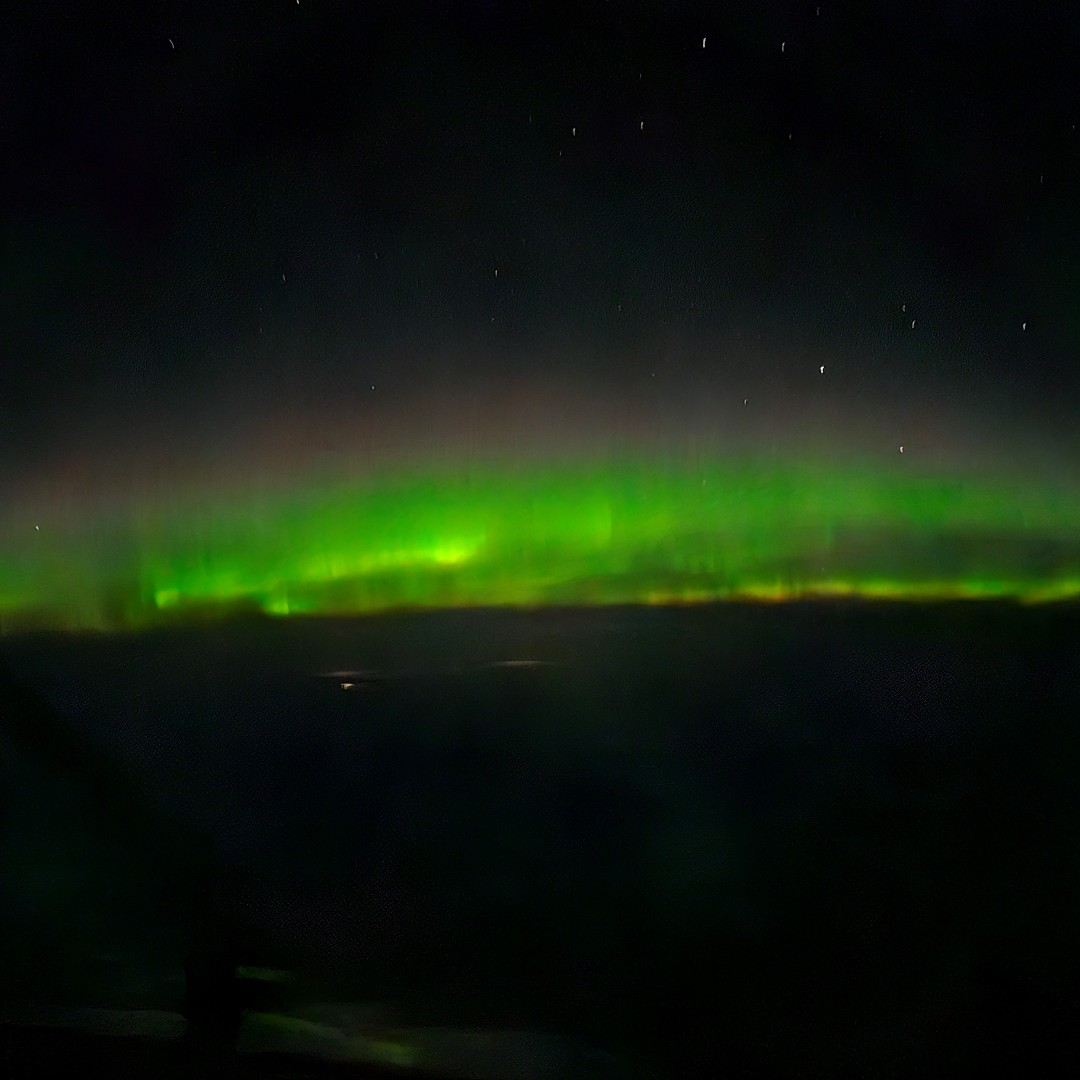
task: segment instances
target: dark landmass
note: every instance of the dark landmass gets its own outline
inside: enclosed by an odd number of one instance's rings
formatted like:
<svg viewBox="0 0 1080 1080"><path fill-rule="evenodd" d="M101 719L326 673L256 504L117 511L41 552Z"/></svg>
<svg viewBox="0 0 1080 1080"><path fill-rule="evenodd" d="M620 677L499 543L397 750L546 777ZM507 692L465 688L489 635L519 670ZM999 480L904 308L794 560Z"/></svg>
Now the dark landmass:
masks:
<svg viewBox="0 0 1080 1080"><path fill-rule="evenodd" d="M409 614L371 619L252 619L126 635L33 635L5 640L2 659L29 698L4 688L4 749L3 1001L183 1010L183 966L200 947L214 964L268 965L294 973L283 987L243 987L232 1022L248 1007L292 1014L314 1001L390 1002L402 1024L550 1031L657 1064L665 1075L943 1076L1045 1065L1076 1046L1080 975L1077 766L1080 762L1080 613L1075 606L977 603L926 605L845 603ZM36 1036L8 1035L33 1058ZM29 718L48 709L51 738Z"/></svg>

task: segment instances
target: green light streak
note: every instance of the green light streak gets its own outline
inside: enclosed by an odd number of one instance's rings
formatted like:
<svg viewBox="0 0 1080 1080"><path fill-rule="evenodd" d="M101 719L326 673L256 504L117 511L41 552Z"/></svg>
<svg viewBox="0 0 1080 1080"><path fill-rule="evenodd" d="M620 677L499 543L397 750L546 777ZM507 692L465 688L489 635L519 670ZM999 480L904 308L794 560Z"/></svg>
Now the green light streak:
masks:
<svg viewBox="0 0 1080 1080"><path fill-rule="evenodd" d="M7 630L29 626L124 629L248 610L273 615L372 613L396 608L629 603L673 604L733 599L766 601L854 596L883 599L1012 598L1032 603L1080 596L1080 499L1067 490L1041 485L913 474L909 468L861 469L831 464L684 462L604 463L414 473L367 483L229 500L208 498L168 512L145 505L114 521L40 532L10 521L0 537L0 615Z"/></svg>

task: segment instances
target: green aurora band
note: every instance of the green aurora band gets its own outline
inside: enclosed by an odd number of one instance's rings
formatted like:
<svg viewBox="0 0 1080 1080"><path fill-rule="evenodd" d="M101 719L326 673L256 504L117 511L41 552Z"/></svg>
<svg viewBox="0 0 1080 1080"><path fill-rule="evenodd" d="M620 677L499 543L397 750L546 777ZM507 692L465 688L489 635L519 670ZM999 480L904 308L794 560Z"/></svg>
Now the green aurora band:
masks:
<svg viewBox="0 0 1080 1080"><path fill-rule="evenodd" d="M296 491L179 500L167 510L150 504L36 530L29 521L7 522L0 534L0 625L7 633L31 628L123 630L247 611L270 615L361 614L408 608L630 604L848 596L897 599L1010 598L1029 603L1080 596L1080 501L1067 486L917 473L902 459L891 468L726 460L714 461L588 462L416 470L363 482L329 482Z"/></svg>

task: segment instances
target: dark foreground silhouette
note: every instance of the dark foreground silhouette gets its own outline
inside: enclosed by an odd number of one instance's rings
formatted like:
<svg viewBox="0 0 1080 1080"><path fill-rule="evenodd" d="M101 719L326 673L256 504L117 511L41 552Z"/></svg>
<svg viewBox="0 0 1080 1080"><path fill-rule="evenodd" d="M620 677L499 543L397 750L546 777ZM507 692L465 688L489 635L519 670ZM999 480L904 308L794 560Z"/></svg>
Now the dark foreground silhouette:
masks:
<svg viewBox="0 0 1080 1080"><path fill-rule="evenodd" d="M33 691L19 681L0 662L0 735L41 767L80 793L83 805L104 833L121 840L130 858L142 868L142 877L152 886L159 909L172 924L183 928L185 995L183 1010L193 1044L225 1045L236 1035L245 1005L245 986L236 973L245 947L251 943L253 929L243 921L244 881L238 872L215 857L210 838L191 825L181 824L159 810L125 771L91 740L84 738Z"/></svg>
<svg viewBox="0 0 1080 1080"><path fill-rule="evenodd" d="M21 645L18 672L35 670L31 648L47 649L49 673L83 667L72 685L116 690L57 713L6 676L0 695L0 739L79 790L98 833L122 839L134 880L157 890L160 924L183 928L183 944L164 963L186 972L187 1049L163 1065L205 1073L230 1061L237 1027L256 987L237 979L235 963L289 967L278 937L262 938L267 906L203 831L170 818L118 763L142 750L148 784L181 776L177 804L195 810L213 794L190 767L169 770L155 740L235 767L221 784L240 801L219 800L218 823L247 815L243 843L262 841L290 871L325 845L329 888L344 881L341 903L320 920L291 917L331 943L356 978L341 1000L395 1002L427 1024L432 997L456 1014L439 1021L453 1027L523 1025L641 1049L663 1076L943 1076L1041 1072L1077 1051L1080 1011L1076 768L1080 768L1077 611L987 607L839 607L660 611L552 616L479 614L361 622L247 625L167 639ZM430 655L461 671L469 661L519 657L566 661L563 667L477 669L478 675L388 680L345 692L311 676L363 659L388 672ZM359 920L347 862L363 877L404 866L391 904L369 904ZM78 731L101 733L112 754L96 751ZM40 1036L19 1036L32 1059ZM242 651L242 663L203 663ZM152 673L153 692L132 673ZM190 692L197 671L207 693ZM334 1001L321 986L309 1000Z"/></svg>

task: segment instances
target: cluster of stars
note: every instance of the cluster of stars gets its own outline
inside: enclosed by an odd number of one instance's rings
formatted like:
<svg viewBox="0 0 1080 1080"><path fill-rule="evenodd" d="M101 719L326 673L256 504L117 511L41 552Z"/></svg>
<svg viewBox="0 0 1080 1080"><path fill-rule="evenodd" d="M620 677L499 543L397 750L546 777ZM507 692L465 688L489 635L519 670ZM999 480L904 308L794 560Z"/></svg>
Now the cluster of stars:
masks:
<svg viewBox="0 0 1080 1080"><path fill-rule="evenodd" d="M909 329L913 331L917 328L917 318L912 315L907 322ZM700 39L700 50L707 50L708 36L703 34ZM577 139L579 124L570 125L571 138ZM782 39L779 43L780 52L786 56L787 39ZM500 278L500 267L496 266L493 270L493 277L497 282ZM819 376L824 376L827 366L823 363L818 365ZM171 49L176 51L176 41L170 37L166 39ZM906 316L910 315L906 302L901 304L901 312ZM643 133L645 122L644 118L639 118L639 132ZM1029 323L1025 319L1021 324L1021 331L1026 332ZM905 452L905 444L900 443L897 450L902 456ZM281 282L286 284L286 273L280 272ZM530 111L528 118L529 125L533 124L533 115ZM821 6L815 8L815 15L820 16ZM743 405L748 406L749 398L742 398ZM1043 185L1044 175L1039 174L1039 183ZM656 371L651 371L650 375L654 380L657 376ZM623 303L618 303L618 311L623 311ZM787 136L789 141L794 137L790 131ZM371 383L370 390L375 391L375 384ZM563 156L563 150L559 149L559 155ZM644 77L639 72L639 81ZM496 321L493 315L490 322ZM379 259L378 252L374 258ZM39 531L39 526L34 527Z"/></svg>

